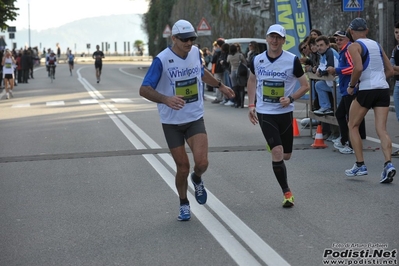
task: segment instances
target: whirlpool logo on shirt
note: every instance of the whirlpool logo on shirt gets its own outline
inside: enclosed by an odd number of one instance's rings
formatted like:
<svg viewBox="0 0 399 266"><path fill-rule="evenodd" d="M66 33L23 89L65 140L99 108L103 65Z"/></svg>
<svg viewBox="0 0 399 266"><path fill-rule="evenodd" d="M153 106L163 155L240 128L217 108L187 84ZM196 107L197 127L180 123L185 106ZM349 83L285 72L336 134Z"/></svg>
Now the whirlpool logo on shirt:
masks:
<svg viewBox="0 0 399 266"><path fill-rule="evenodd" d="M198 75L200 72L201 71L199 67L189 68L180 69L176 67L174 68L170 68L168 69L170 77L173 78L177 78L187 76L187 77L194 76Z"/></svg>
<svg viewBox="0 0 399 266"><path fill-rule="evenodd" d="M286 71L282 72L280 72L263 68L264 67L259 67L257 70L259 76L262 76L276 78L281 78L285 79L288 76Z"/></svg>

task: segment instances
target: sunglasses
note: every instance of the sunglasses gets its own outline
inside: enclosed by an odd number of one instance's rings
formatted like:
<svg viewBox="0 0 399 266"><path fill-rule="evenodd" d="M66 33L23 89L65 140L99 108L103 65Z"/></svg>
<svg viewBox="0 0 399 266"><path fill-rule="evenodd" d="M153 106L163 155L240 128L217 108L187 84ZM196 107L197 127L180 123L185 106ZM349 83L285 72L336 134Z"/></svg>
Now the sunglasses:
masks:
<svg viewBox="0 0 399 266"><path fill-rule="evenodd" d="M178 39L182 42L185 43L189 41L193 42L198 38L196 37L183 38L175 37Z"/></svg>
<svg viewBox="0 0 399 266"><path fill-rule="evenodd" d="M301 51L305 50L307 47L308 46L303 46L301 49Z"/></svg>

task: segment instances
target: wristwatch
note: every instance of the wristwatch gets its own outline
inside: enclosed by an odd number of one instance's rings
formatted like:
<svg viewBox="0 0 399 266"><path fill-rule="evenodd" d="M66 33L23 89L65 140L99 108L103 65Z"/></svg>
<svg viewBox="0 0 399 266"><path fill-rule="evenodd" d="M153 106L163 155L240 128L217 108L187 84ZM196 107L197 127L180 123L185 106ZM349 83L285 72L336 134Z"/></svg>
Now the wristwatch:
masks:
<svg viewBox="0 0 399 266"><path fill-rule="evenodd" d="M216 87L216 88L220 88L220 87L222 84L220 79L217 79L219 82L217 86Z"/></svg>
<svg viewBox="0 0 399 266"><path fill-rule="evenodd" d="M289 100L290 98L290 103L292 103L296 100L291 96L288 96Z"/></svg>
<svg viewBox="0 0 399 266"><path fill-rule="evenodd" d="M355 88L356 85L353 85L349 84L350 89L351 88Z"/></svg>

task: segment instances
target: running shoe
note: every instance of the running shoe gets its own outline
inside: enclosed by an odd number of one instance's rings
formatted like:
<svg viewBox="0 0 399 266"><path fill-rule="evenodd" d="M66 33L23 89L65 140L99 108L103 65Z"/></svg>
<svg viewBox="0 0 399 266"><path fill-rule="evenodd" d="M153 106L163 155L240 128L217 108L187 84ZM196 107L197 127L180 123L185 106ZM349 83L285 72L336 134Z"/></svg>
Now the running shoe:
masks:
<svg viewBox="0 0 399 266"><path fill-rule="evenodd" d="M339 152L342 154L353 154L354 152L354 150L346 144L343 148L339 149Z"/></svg>
<svg viewBox="0 0 399 266"><path fill-rule="evenodd" d="M180 205L179 214L180 215L176 218L180 221L186 221L190 220L191 216L190 208L189 204L182 204L184 205Z"/></svg>
<svg viewBox="0 0 399 266"><path fill-rule="evenodd" d="M363 166L358 167L356 163L355 163L351 169L345 170L345 174L348 176L352 177L353 176L358 176L367 175L368 173L366 165L361 165Z"/></svg>
<svg viewBox="0 0 399 266"><path fill-rule="evenodd" d="M10 90L9 92L10 98L13 98L14 97L12 91Z"/></svg>
<svg viewBox="0 0 399 266"><path fill-rule="evenodd" d="M222 102L221 101L217 99L214 99L211 103L214 104Z"/></svg>
<svg viewBox="0 0 399 266"><path fill-rule="evenodd" d="M233 106L234 104L234 102L233 102L229 100L230 101L228 101L223 105L226 106Z"/></svg>
<svg viewBox="0 0 399 266"><path fill-rule="evenodd" d="M344 145L339 141L338 142L334 142L333 146L335 146L333 147L339 150L344 148L346 146Z"/></svg>
<svg viewBox="0 0 399 266"><path fill-rule="evenodd" d="M338 137L334 135L332 134L325 140L328 141L333 142L334 144L334 140L335 140L340 137L338 135Z"/></svg>
<svg viewBox="0 0 399 266"><path fill-rule="evenodd" d="M337 137L332 139L332 141L333 143L340 142L341 138L341 136L339 136Z"/></svg>
<svg viewBox="0 0 399 266"><path fill-rule="evenodd" d="M390 155L393 157L399 157L399 149L395 151Z"/></svg>
<svg viewBox="0 0 399 266"><path fill-rule="evenodd" d="M193 173L190 175L191 179L191 180L194 186L195 192L195 197L198 203L202 205L206 203L207 199L207 193L204 187L202 179L201 182L198 184L197 184L194 182L192 177Z"/></svg>
<svg viewBox="0 0 399 266"><path fill-rule="evenodd" d="M393 181L393 177L394 177L396 173L396 169L394 167L392 163L388 163L384 168L382 173L381 174L381 178L380 183L391 183Z"/></svg>
<svg viewBox="0 0 399 266"><path fill-rule="evenodd" d="M289 192L284 193L284 199L282 204L284 208L289 208L294 206L294 196L293 196L291 191L287 191Z"/></svg>
<svg viewBox="0 0 399 266"><path fill-rule="evenodd" d="M6 99L9 99L9 93L6 93Z"/></svg>
<svg viewBox="0 0 399 266"><path fill-rule="evenodd" d="M330 108L321 108L319 109L314 111L314 114L319 115L330 115L334 114L334 111Z"/></svg>
<svg viewBox="0 0 399 266"><path fill-rule="evenodd" d="M335 143L341 143L341 136L335 139L334 138L332 142Z"/></svg>

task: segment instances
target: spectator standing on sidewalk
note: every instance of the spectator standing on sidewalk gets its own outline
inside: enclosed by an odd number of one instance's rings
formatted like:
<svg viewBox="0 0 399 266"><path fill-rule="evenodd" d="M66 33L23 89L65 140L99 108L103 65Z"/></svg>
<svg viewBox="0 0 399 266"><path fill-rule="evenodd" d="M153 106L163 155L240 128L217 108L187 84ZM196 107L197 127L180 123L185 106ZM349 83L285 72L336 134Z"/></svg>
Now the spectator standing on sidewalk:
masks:
<svg viewBox="0 0 399 266"><path fill-rule="evenodd" d="M318 68L316 74L320 77L324 76L328 76L327 68L332 67L334 68L338 66L339 55L337 51L330 47L330 41L326 36L322 35L317 38L316 42L320 56L320 60ZM316 82L315 87L319 99L320 109L313 111L317 115L327 115L334 114L334 109L329 97L329 93L333 93L333 81L320 80ZM340 101L341 95L340 96L338 92L336 101L337 105Z"/></svg>
<svg viewBox="0 0 399 266"><path fill-rule="evenodd" d="M352 102L349 114L349 120L348 124L350 135L350 139L355 153L356 161L352 168L345 171L346 176L353 176L368 175L367 168L364 162L362 141L359 132L359 126L370 108L374 108L375 128L378 136L381 142L381 146L385 161L381 176L380 183L392 183L396 170L391 162L392 144L391 140L386 129L387 119L389 110L390 100L389 84L386 79L393 76L394 72L393 68L388 58L379 43L366 37L369 31L365 20L361 18L355 18L350 24L348 30L354 41L348 48L349 53L353 61L353 70L350 82L347 90L349 94L353 94L356 86L360 87L356 97Z"/></svg>
<svg viewBox="0 0 399 266"><path fill-rule="evenodd" d="M390 59L392 65L395 73L395 83L393 95L396 115L397 120L399 121L399 23L398 21L395 25L394 30L394 36L397 43L394 48ZM399 148L392 153L392 157L399 157Z"/></svg>
<svg viewBox="0 0 399 266"><path fill-rule="evenodd" d="M284 160L289 160L291 156L293 148L293 121L294 101L304 95L309 89L309 84L298 57L282 48L285 43L286 32L283 26L275 24L268 28L266 39L268 46L268 50L256 56L250 66L250 74L247 86L249 107L249 119L251 123L255 125L259 123L267 144L270 148L272 155L272 165L273 171L284 195L283 203L283 207L292 207L294 204L294 198L287 181L287 171ZM299 89L294 92L298 80L300 85ZM256 110L255 107L255 98L256 100Z"/></svg>
<svg viewBox="0 0 399 266"><path fill-rule="evenodd" d="M220 81L224 80L223 79L223 75L224 71L223 66L219 63L221 54L222 53L221 48L222 46L225 42L223 38L218 38L216 42L217 46L218 47L215 47L212 59L212 64L215 64L215 69L213 74L216 79ZM221 103L224 99L223 95L219 90L219 89L215 87L216 94L216 98L211 102L214 103Z"/></svg>
<svg viewBox="0 0 399 266"><path fill-rule="evenodd" d="M219 60L219 64L222 65L223 69L222 82L227 85L225 86L232 87L230 75L230 64L227 60L227 58L230 52L230 45L226 43L224 43L221 48L221 54ZM219 103L226 106L234 106L234 98L229 98L223 97L223 101Z"/></svg>
<svg viewBox="0 0 399 266"><path fill-rule="evenodd" d="M351 43L346 35L346 31L338 31L334 33L339 50L339 62L336 68L330 66L326 69L330 75L339 75L339 84L338 91L341 95L341 100L337 108L335 115L337 119L339 126L339 130L342 136L334 142L334 147L339 150L343 154L350 154L354 153L349 139L348 118L350 106L353 99L357 91L355 91L354 95L349 95L347 91L348 86L351 76L353 69L353 65L348 51L346 50ZM365 128L365 123L364 118L359 126L360 134L364 138L366 137Z"/></svg>
<svg viewBox="0 0 399 266"><path fill-rule="evenodd" d="M207 194L203 184L202 177L208 166L208 140L204 122L204 104L202 94L203 87L201 83L203 82L219 88L220 92L226 94L230 97L234 97L233 90L214 78L212 74L202 66L199 49L193 45L197 37L194 27L187 20L179 20L173 25L171 37L173 44L162 51L155 57L144 79L139 91L140 96L157 103L160 118L168 147L176 165L176 171L175 182L180 202L179 214L177 220L182 221L187 221L191 219L190 205L187 197L188 179L189 174L195 189L195 198L199 204L205 204L207 200ZM194 164L194 170L190 175L190 162L185 147L186 141L192 152Z"/></svg>
<svg viewBox="0 0 399 266"><path fill-rule="evenodd" d="M236 96L233 104L236 108L240 107L243 108L244 106L244 100L245 94L244 87L239 85L237 82L237 73L238 67L242 62L246 67L247 63L246 60L244 56L238 49L237 44L232 44L234 45L230 45L230 53L227 58L227 62L231 65L230 74L231 84Z"/></svg>

